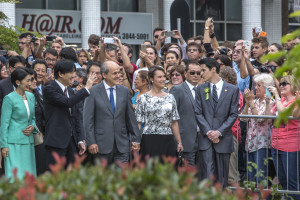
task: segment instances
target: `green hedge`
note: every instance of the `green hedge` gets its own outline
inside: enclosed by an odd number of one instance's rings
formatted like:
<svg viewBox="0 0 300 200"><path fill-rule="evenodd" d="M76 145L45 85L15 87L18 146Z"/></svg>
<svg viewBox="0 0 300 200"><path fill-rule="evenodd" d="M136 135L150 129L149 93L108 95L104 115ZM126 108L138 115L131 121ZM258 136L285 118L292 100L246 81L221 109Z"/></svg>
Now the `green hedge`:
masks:
<svg viewBox="0 0 300 200"><path fill-rule="evenodd" d="M36 178L31 175L27 174L23 181L16 180L12 185L6 178L0 179L0 200L6 200L19 199L38 200L61 199L80 200L84 199L91 200L116 200L120 199L129 200L143 199L168 200L194 199L201 200L223 200L244 199L245 193L240 190L233 192L222 189L221 185L212 185L212 181L208 180L200 183L195 176L197 170L187 167L182 167L177 170L174 168L175 158L169 158L165 159L166 164L160 164L157 160L149 159L146 164L136 159L130 163L129 167L123 169L114 167L106 167L105 161L94 166L81 166L80 164L83 158L76 158L76 162L66 170L62 169L66 160L56 156L58 163L54 166L50 166L54 174L46 173Z"/></svg>

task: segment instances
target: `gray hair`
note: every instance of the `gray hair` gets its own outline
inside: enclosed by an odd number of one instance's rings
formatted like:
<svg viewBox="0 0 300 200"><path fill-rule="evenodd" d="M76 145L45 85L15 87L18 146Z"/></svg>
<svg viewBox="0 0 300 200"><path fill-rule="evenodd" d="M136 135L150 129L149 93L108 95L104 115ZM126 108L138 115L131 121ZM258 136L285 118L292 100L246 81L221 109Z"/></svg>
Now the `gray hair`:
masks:
<svg viewBox="0 0 300 200"><path fill-rule="evenodd" d="M87 77L87 73L86 69L82 68L78 68L77 70L76 68L76 74L79 78L83 77L86 78Z"/></svg>
<svg viewBox="0 0 300 200"><path fill-rule="evenodd" d="M262 82L264 86L264 87L275 86L275 83L273 79L272 75L265 73L260 73L262 74L258 74L253 77L253 79L255 83Z"/></svg>
<svg viewBox="0 0 300 200"><path fill-rule="evenodd" d="M102 64L101 69L101 74L104 73L104 74L108 74L109 70L108 62L113 62L111 61L106 61Z"/></svg>

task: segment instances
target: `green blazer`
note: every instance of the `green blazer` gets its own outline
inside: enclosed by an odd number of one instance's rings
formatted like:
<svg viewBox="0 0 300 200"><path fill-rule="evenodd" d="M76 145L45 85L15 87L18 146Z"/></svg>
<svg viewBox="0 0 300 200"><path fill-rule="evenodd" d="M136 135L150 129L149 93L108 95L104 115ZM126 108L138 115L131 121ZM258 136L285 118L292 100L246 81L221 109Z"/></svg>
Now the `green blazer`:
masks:
<svg viewBox="0 0 300 200"><path fill-rule="evenodd" d="M30 112L29 118L27 111L23 98L14 91L9 94L5 96L3 101L1 115L1 122L0 145L1 148L8 147L8 144L29 144L34 143L34 139L33 134L29 136L24 135L23 131L27 126L32 125L36 128L33 133L37 133L37 130L35 122L35 98L33 94L28 92L25 92L27 99Z"/></svg>

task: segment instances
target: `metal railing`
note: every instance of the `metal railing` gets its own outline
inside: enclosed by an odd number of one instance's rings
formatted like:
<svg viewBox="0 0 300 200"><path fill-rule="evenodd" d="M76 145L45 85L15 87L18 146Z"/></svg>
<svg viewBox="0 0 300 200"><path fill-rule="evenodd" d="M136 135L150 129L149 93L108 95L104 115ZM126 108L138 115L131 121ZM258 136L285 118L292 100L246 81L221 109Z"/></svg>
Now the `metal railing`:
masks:
<svg viewBox="0 0 300 200"><path fill-rule="evenodd" d="M245 159L239 160L239 154L244 155L239 150L240 143L238 139L240 132L239 134L240 125L237 126L237 145L235 146L236 160L236 168L235 170L238 174L235 175L235 182L240 182L240 175L244 173L244 183L250 183L255 184L256 189L254 190L259 191L258 185L260 184L260 181L265 181L266 184L264 190L272 190L272 186L276 185L276 191L279 193L285 193L291 196L295 199L300 199L300 160L299 153L300 149L299 138L299 128L300 119L296 119L290 116L288 122L286 125L287 130L286 137L286 152L278 150L278 143L279 129L271 126L274 122L271 122L278 118L276 116L260 115L239 115L237 120L241 120L242 124L246 122L246 130L240 130L245 132L247 140L249 140L247 136L249 128L249 121L253 119L255 124L263 123L259 120L265 119L264 123L268 130L267 134L270 134L268 144L269 148L266 148L266 157L268 161L264 160L260 160L259 155L258 146L260 141L258 135L255 136L256 151L252 152L256 154L256 168L260 161L264 162L266 169L263 173L259 172L257 168L256 169L256 174L266 174L266 177L249 177L250 172L249 161L249 150L245 151L245 146L242 138L242 143L244 150L243 152L246 153L246 162L243 163L247 165L243 169L239 168L241 162ZM289 124L290 120L296 120L297 128L297 144L297 148L296 152L289 152ZM275 160L270 158L272 158L272 154L270 154L271 147L272 133L272 129L277 129L277 148L272 149ZM275 183L269 182L268 175L270 174L269 169L273 164L275 168L275 175L277 178ZM279 152L281 155L286 154L286 165L283 171L279 171L280 167L279 166L279 159L283 156L279 156ZM293 177L296 176L296 182L291 182L290 178L290 174L291 167L296 167L296 174L293 174ZM286 175L286 183L282 183L288 187L280 189L279 187L279 176L282 181L282 177ZM292 155L294 161L295 161L294 157L296 157L296 163L289 163L290 155ZM244 186L238 188L245 189L249 189L250 184L241 184ZM296 184L297 187L293 189L288 186ZM292 128L293 128L293 135L295 132L295 123ZM233 189L237 189L237 187L230 186L229 188ZM249 145L249 141L244 141L246 142L244 143ZM245 136L242 133L242 137ZM283 161L281 160L281 166ZM292 169L295 171L295 168Z"/></svg>

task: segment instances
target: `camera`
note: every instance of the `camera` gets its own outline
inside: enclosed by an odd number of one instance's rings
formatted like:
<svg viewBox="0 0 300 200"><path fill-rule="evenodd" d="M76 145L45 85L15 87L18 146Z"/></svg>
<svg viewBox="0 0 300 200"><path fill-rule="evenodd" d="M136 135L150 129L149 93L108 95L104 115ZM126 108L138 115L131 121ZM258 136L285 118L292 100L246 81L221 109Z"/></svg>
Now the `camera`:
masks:
<svg viewBox="0 0 300 200"><path fill-rule="evenodd" d="M52 41L56 39L56 36L46 36L46 41Z"/></svg>
<svg viewBox="0 0 300 200"><path fill-rule="evenodd" d="M227 55L229 51L229 49L227 48L221 48L220 50L219 48L219 53L225 55Z"/></svg>
<svg viewBox="0 0 300 200"><path fill-rule="evenodd" d="M262 67L261 67L259 71L262 73L270 73L270 69L272 72L275 72L276 68L276 66L272 65L267 65Z"/></svg>
<svg viewBox="0 0 300 200"><path fill-rule="evenodd" d="M33 43L37 40L39 39L35 37L37 36L33 36L31 39L31 43L32 41Z"/></svg>
<svg viewBox="0 0 300 200"><path fill-rule="evenodd" d="M75 80L73 82L72 88L76 88L79 84L79 82Z"/></svg>

